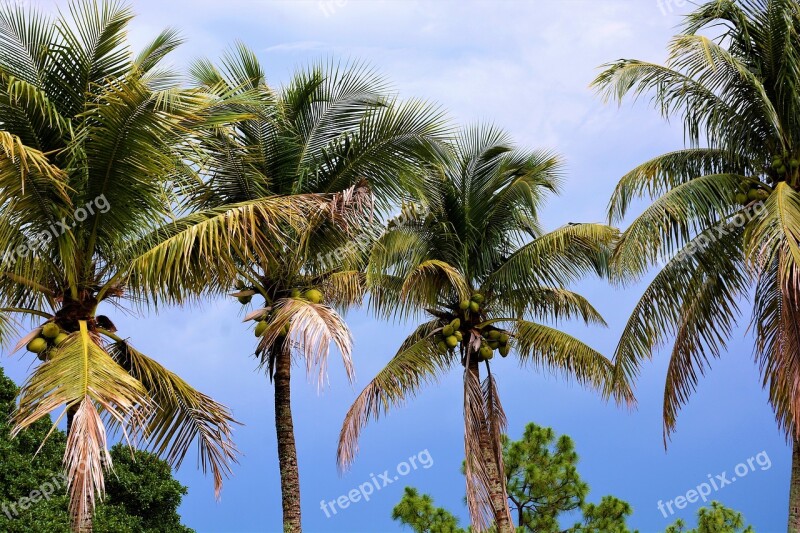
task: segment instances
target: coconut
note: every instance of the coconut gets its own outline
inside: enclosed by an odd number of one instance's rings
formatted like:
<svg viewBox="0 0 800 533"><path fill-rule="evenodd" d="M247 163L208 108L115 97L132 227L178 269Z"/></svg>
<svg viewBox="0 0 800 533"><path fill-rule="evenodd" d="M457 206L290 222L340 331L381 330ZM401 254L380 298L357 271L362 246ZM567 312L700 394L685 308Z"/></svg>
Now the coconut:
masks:
<svg viewBox="0 0 800 533"><path fill-rule="evenodd" d="M499 340L501 344L507 344L510 338L508 334L506 333L501 333L499 337Z"/></svg>
<svg viewBox="0 0 800 533"><path fill-rule="evenodd" d="M488 346L482 346L479 351L479 356L480 354L481 359L486 360L491 359L493 355L493 353L492 349Z"/></svg>
<svg viewBox="0 0 800 533"><path fill-rule="evenodd" d="M470 305L470 301L466 300L459 302L459 309L461 309L463 311L469 309Z"/></svg>
<svg viewBox="0 0 800 533"><path fill-rule="evenodd" d="M316 289L312 289L305 292L305 298L312 303L316 304L320 304L323 300L323 296L322 292Z"/></svg>
<svg viewBox="0 0 800 533"><path fill-rule="evenodd" d="M481 293L476 293L472 295L471 300L476 303L480 304L484 302L484 297Z"/></svg>
<svg viewBox="0 0 800 533"><path fill-rule="evenodd" d="M454 333L454 329L451 325L447 325L442 328L442 335L446 337L452 336Z"/></svg>
<svg viewBox="0 0 800 533"><path fill-rule="evenodd" d="M436 346L437 346L439 353L443 354L447 352L448 348L447 344L443 341L439 341Z"/></svg>
<svg viewBox="0 0 800 533"><path fill-rule="evenodd" d="M777 156L773 158L772 163L772 167L773 169L777 169L784 165L783 161L783 157Z"/></svg>
<svg viewBox="0 0 800 533"><path fill-rule="evenodd" d="M255 336L257 337L261 337L267 329L269 324L265 321L259 321L256 326L254 332Z"/></svg>
<svg viewBox="0 0 800 533"><path fill-rule="evenodd" d="M298 298L301 296L301 292L300 289L296 288L293 288L290 293L290 297L293 298Z"/></svg>
<svg viewBox="0 0 800 533"><path fill-rule="evenodd" d="M500 347L499 352L502 357L507 357L511 351L511 347L509 345L505 345Z"/></svg>
<svg viewBox="0 0 800 533"><path fill-rule="evenodd" d="M458 340L460 343L463 339L463 335L461 331L456 331L455 330L454 335Z"/></svg>
<svg viewBox="0 0 800 533"><path fill-rule="evenodd" d="M495 350L499 348L500 347L500 343L497 341L492 340L487 343L489 347L493 350Z"/></svg>
<svg viewBox="0 0 800 533"><path fill-rule="evenodd" d="M252 299L252 295L249 295L245 296L241 296L237 297L238 300L240 304L245 305L249 304L250 303Z"/></svg>
<svg viewBox="0 0 800 533"><path fill-rule="evenodd" d="M66 333L62 332L57 335L53 341L53 345L59 346L65 342L69 337L70 336Z"/></svg>
<svg viewBox="0 0 800 533"><path fill-rule="evenodd" d="M766 200L769 196L769 192L768 191L759 189L758 191L757 189L755 196L755 200L762 201Z"/></svg>
<svg viewBox="0 0 800 533"><path fill-rule="evenodd" d="M42 328L42 336L49 339L54 339L61 331L58 325L52 322L47 322Z"/></svg>
<svg viewBox="0 0 800 533"><path fill-rule="evenodd" d="M786 166L782 165L776 169L776 172L779 174L784 174L788 171L787 170Z"/></svg>
<svg viewBox="0 0 800 533"><path fill-rule="evenodd" d="M744 193L740 193L736 194L735 199L736 203L741 204L746 204L748 200L748 195Z"/></svg>
<svg viewBox="0 0 800 533"><path fill-rule="evenodd" d="M246 286L246 285L244 281L240 279L237 279L234 284L235 288L239 290L243 290Z"/></svg>
<svg viewBox="0 0 800 533"><path fill-rule="evenodd" d="M454 320L450 322L450 326L455 330L458 330L460 327L461 326L461 322L459 318L455 318Z"/></svg>
<svg viewBox="0 0 800 533"><path fill-rule="evenodd" d="M448 348L454 348L458 345L459 341L458 341L457 337L451 335L445 338L445 344L446 344Z"/></svg>
<svg viewBox="0 0 800 533"><path fill-rule="evenodd" d="M48 345L47 341L44 338L38 337L30 341L27 345L27 349L32 352L39 354L43 352L47 349Z"/></svg>
<svg viewBox="0 0 800 533"><path fill-rule="evenodd" d="M471 312L476 313L480 311L480 305L476 302L472 301L469 305L469 308Z"/></svg>
<svg viewBox="0 0 800 533"><path fill-rule="evenodd" d="M789 167L793 169L795 169L800 168L800 160L794 158L789 161Z"/></svg>
<svg viewBox="0 0 800 533"><path fill-rule="evenodd" d="M757 200L759 193L760 189L756 188L751 188L753 189L750 189L747 195L748 200L752 201Z"/></svg>
<svg viewBox="0 0 800 533"><path fill-rule="evenodd" d="M498 341L501 335L500 331L496 330L490 330L487 334L487 338L493 341Z"/></svg>

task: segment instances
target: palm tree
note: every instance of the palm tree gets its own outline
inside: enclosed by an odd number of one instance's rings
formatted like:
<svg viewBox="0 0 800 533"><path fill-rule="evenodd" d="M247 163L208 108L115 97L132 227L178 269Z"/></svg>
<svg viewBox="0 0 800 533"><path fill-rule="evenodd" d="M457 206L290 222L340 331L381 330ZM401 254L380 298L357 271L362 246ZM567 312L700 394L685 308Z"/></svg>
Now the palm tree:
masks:
<svg viewBox="0 0 800 533"><path fill-rule="evenodd" d="M179 467L192 443L197 443L201 465L213 472L217 494L238 453L230 438L234 421L228 409L202 393L118 336L112 320L98 313L101 304L142 309L158 301L181 301L181 295L147 283L147 270L163 268L160 258L184 268L189 278L207 268L202 260L194 267L190 257L165 258L156 252L141 259L142 244L159 244L157 237L190 234L199 242L218 232L222 246L268 251L281 236L273 230L298 218L294 206L277 200L198 213L171 223L179 189L194 181L195 130L240 117L200 91L177 88L173 75L158 64L181 41L173 30L162 32L136 56L127 47L126 28L133 14L117 2L75 1L57 19L7 3L0 10L0 203L0 250L5 251L0 268L0 340L7 344L11 336L29 321L36 327L17 344L37 353L39 362L20 391L20 403L14 416L15 434L64 405L67 413L68 439L64 461L68 476L74 530L90 531L95 497L103 495L104 471L112 467L107 444L109 430L121 429L130 442L139 440ZM244 226L259 226L261 240L224 231L227 225ZM141 267L136 276L128 275L135 259Z"/></svg>
<svg viewBox="0 0 800 533"><path fill-rule="evenodd" d="M739 304L753 292L751 325L755 334L755 357L780 429L793 444L789 531L800 531L800 390L800 342L798 297L800 293L800 192L800 7L795 0L728 1L705 2L686 18L683 32L673 39L665 66L634 60L612 62L594 83L608 98L648 95L665 117L681 116L689 147L651 159L622 177L609 204L609 220L622 220L634 199L648 197L653 201L623 234L612 256L613 273L618 280L637 280L658 260L664 263L636 306L618 342L615 373L621 378L635 378L643 361L670 338L671 350L663 404L664 442L675 429L677 412L686 401L713 358L720 357L740 316ZM717 38L712 39L699 33L712 27Z"/></svg>
<svg viewBox="0 0 800 533"><path fill-rule="evenodd" d="M538 211L546 194L557 190L560 163L552 153L515 151L504 134L490 127L475 127L458 136L451 154L427 183L426 205L394 220L371 253L367 274L372 306L382 317L406 317L426 313L430 317L407 338L387 366L364 388L347 414L340 436L338 459L341 468L347 468L355 458L359 434L368 421L418 393L422 386L438 379L447 370L460 365L464 368L465 467L468 506L474 528L484 532L492 521L502 533L513 531L503 473L501 436L505 430L505 418L491 370L494 350L507 357L513 348L521 364L561 372L605 393L630 400L630 391L621 382L611 391L612 363L586 344L542 322L577 317L588 323L603 324L603 319L586 299L564 287L589 272L603 273L607 249L617 233L610 227L594 224L571 224L546 234L539 228ZM485 363L486 376L481 382L480 363Z"/></svg>
<svg viewBox="0 0 800 533"><path fill-rule="evenodd" d="M190 190L189 206L196 210L208 210L232 204L242 205L266 199L280 199L288 203L316 198L325 206L306 218L306 226L299 231L283 226L287 241L274 254L243 253L237 249L222 250L226 264L235 266L241 276L232 295L246 305L256 295L265 303L246 315L245 320L254 322L259 342L255 353L274 384L276 428L281 481L284 531L301 532L300 487L290 397L293 353L305 362L307 372L317 371L320 385L325 381L329 346L337 346L350 379L354 378L351 357L352 338L346 324L337 311L360 301L364 289L361 256L373 236L377 216L412 189L421 166L431 159L444 135L440 111L420 102L396 102L383 79L364 65L315 64L297 72L283 89L270 88L256 56L243 45L236 45L217 66L206 60L195 63L190 71L201 89L217 97L219 105L251 114L247 119L211 128L201 142L205 180ZM218 277L203 280L201 275L197 282L213 291L231 291L231 283ZM185 286L183 271L170 268L168 285ZM162 258L185 248L182 239L159 251Z"/></svg>

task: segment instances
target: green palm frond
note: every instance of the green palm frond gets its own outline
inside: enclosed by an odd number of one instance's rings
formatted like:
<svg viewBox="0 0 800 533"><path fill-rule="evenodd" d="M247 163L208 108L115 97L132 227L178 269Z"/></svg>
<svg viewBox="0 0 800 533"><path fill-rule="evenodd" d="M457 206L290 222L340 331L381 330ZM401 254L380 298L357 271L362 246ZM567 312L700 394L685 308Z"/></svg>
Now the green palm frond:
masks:
<svg viewBox="0 0 800 533"><path fill-rule="evenodd" d="M361 392L348 411L341 429L337 454L337 460L340 470L347 470L354 460L358 450L359 435L370 419L377 419L394 407L401 405L419 392L422 386L434 382L457 362L456 357L450 353L440 354L430 336L438 326L438 321L431 321L419 327L406 340L392 359Z"/></svg>
<svg viewBox="0 0 800 533"><path fill-rule="evenodd" d="M595 350L573 337L554 328L533 322L519 320L514 322L514 336L521 363L535 368L563 374L565 378L575 380L621 402L633 403L634 399L632 391L626 380L614 380L614 366L611 361Z"/></svg>
<svg viewBox="0 0 800 533"><path fill-rule="evenodd" d="M175 468L179 469L191 445L197 443L200 464L204 472L210 470L214 476L215 493L219 498L224 477L230 477L232 464L236 463L238 452L232 441L232 425L237 424L228 408L195 389L178 376L152 359L137 351L127 341L119 341L108 346L109 354L134 378L141 383L156 406L145 413L142 431L148 446L153 452L163 457Z"/></svg>

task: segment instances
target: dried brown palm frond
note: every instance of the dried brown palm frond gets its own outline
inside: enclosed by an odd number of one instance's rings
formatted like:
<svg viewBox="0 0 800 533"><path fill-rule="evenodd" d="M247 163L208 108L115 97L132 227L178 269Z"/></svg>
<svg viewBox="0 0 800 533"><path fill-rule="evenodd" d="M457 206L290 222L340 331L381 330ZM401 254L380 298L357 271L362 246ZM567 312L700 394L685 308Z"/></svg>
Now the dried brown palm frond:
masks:
<svg viewBox="0 0 800 533"><path fill-rule="evenodd" d="M355 377L352 359L352 336L344 320L331 308L322 304L315 304L306 300L291 298L284 298L274 302L271 321L259 344L256 352L262 359L262 363L270 363L264 359L270 354L270 348L278 342L284 329L288 324L289 330L288 339L304 358L308 376L316 369L318 378L318 388L323 385L327 376L327 364L331 344L335 345L340 352L348 379L352 382Z"/></svg>

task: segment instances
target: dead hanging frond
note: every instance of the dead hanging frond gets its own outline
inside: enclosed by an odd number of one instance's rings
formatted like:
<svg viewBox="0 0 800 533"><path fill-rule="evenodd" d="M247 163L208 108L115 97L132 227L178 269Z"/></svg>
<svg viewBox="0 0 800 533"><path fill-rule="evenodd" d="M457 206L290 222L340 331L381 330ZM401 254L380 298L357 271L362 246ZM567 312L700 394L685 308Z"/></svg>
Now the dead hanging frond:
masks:
<svg viewBox="0 0 800 533"><path fill-rule="evenodd" d="M331 343L336 346L342 357L348 379L352 382L355 378L352 356L352 336L344 320L331 308L322 304L315 304L304 299L286 298L275 301L269 320L269 325L264 332L256 352L264 363L270 364L268 358L273 346L279 343L297 350L305 360L307 373L310 377L316 368L318 379L318 387L322 387L327 377L327 366Z"/></svg>
<svg viewBox="0 0 800 533"><path fill-rule="evenodd" d="M108 451L106 430L101 417L92 399L87 395L80 403L74 415L68 437L63 461L69 482L69 494L70 498L69 509L72 522L72 529L78 533L87 533L91 531L91 520L96 504L96 497L103 499L105 494L104 471L112 469L112 460Z"/></svg>
<svg viewBox="0 0 800 533"><path fill-rule="evenodd" d="M487 530L495 518L490 496L491 478L487 462L483 456L481 442L486 426L484 399L477 372L477 367L473 370L468 364L464 373L465 468L467 504L473 527L477 533L482 533Z"/></svg>
<svg viewBox="0 0 800 533"><path fill-rule="evenodd" d="M374 208L374 198L368 183L365 179L346 189L331 196L327 211L331 220L344 230L349 233L353 227L360 228L365 220L371 224L373 220Z"/></svg>

